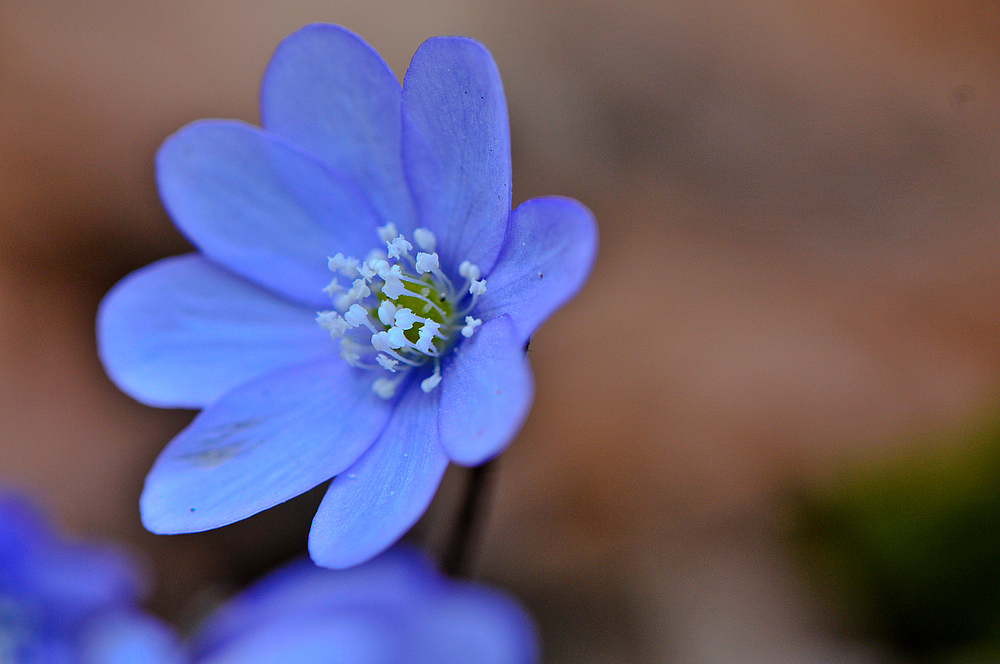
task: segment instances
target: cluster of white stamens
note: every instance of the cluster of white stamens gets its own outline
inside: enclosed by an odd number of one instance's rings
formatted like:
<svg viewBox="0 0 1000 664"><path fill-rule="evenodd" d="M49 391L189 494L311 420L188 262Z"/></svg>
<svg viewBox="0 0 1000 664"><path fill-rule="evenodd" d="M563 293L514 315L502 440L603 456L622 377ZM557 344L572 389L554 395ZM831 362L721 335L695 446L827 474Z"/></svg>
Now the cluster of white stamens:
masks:
<svg viewBox="0 0 1000 664"><path fill-rule="evenodd" d="M434 362L434 373L420 383L424 392L431 392L441 381L441 357L452 345L458 332L468 339L483 322L469 315L479 297L487 291L478 266L467 261L461 262L458 272L466 281L458 290L440 268L435 235L423 227L414 231L413 238L420 251L411 257L413 246L391 223L376 230L387 251L375 250L363 261L339 253L328 260L330 270L353 281L347 289L336 277L322 290L332 298L336 311L320 311L316 319L319 325L340 341L341 357L354 367L387 371L392 375L379 377L373 382L372 389L382 398L391 398L409 370Z"/></svg>

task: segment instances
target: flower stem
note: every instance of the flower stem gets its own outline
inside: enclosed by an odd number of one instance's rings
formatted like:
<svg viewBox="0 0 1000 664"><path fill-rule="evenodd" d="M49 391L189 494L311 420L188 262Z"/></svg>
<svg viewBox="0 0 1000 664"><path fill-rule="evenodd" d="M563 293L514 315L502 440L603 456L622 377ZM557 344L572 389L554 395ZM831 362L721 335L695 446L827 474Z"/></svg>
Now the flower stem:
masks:
<svg viewBox="0 0 1000 664"><path fill-rule="evenodd" d="M469 469L464 500L453 529L450 543L442 558L442 569L448 576L469 576L473 568L473 559L476 553L476 547L483 528L482 517L484 513L492 478L496 467L496 458Z"/></svg>

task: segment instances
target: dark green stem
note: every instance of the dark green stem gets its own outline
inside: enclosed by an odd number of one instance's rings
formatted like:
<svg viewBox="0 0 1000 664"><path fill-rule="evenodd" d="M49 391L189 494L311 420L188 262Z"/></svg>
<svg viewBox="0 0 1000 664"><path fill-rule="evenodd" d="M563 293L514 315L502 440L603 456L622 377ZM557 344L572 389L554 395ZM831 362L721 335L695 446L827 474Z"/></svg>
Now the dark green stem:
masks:
<svg viewBox="0 0 1000 664"><path fill-rule="evenodd" d="M496 464L496 458L469 470L464 500L452 532L451 540L442 557L442 569L449 576L467 576L472 572L476 546L483 527L482 518L485 511L492 477Z"/></svg>

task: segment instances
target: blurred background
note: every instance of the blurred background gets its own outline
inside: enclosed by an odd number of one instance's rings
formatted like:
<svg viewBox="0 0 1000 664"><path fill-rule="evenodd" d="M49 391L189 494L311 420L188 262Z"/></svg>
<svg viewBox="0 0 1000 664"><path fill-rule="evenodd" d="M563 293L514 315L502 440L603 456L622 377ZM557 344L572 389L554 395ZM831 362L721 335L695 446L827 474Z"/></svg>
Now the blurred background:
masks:
<svg viewBox="0 0 1000 664"><path fill-rule="evenodd" d="M540 622L548 662L746 663L1000 661L1000 270L1000 6L993 0L717 0L308 1L0 0L0 482L30 491L69 532L91 539L119 541L148 564L153 610L182 626L274 563L303 550L319 491L238 524L198 536L155 537L141 529L137 504L143 478L159 450L193 415L138 406L111 386L95 357L94 317L100 297L123 275L153 260L189 250L158 204L153 175L153 153L166 135L197 117L235 117L256 123L257 88L267 60L281 38L309 21L339 22L370 42L401 78L413 50L430 35L461 34L479 39L494 53L504 80L511 117L515 201L554 192L578 197L596 213L602 235L599 259L586 289L542 328L530 344L538 394L523 433L501 458L475 574L520 596ZM418 531L437 542L450 506L438 503Z"/></svg>

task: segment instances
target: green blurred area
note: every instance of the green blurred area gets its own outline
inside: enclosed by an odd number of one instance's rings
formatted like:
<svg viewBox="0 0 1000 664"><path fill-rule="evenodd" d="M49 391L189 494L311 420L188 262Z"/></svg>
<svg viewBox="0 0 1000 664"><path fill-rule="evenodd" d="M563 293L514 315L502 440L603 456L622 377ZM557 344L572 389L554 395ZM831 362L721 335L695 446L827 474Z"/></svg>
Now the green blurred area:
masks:
<svg viewBox="0 0 1000 664"><path fill-rule="evenodd" d="M936 452L845 472L819 490L808 492L797 498L794 537L810 571L843 612L848 628L858 635L883 642L918 661L947 662L1000 662L1000 419L993 417L990 423L935 446Z"/></svg>

